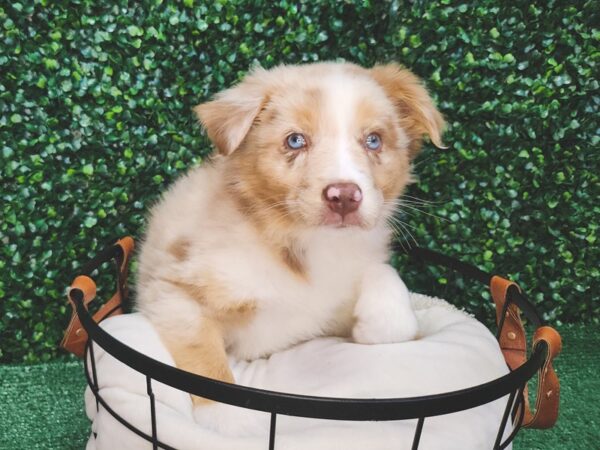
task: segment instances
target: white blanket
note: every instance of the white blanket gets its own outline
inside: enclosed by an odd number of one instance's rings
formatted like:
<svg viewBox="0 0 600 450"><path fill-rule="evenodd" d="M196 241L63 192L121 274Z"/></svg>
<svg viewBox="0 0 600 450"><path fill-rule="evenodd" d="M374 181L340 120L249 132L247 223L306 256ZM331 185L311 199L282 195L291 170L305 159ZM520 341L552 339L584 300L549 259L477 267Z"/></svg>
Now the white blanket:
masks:
<svg viewBox="0 0 600 450"><path fill-rule="evenodd" d="M507 368L495 339L481 323L443 301L418 294L410 294L420 325L420 339L411 342L383 345L360 345L337 338L318 338L257 361L230 361L237 384L278 391L319 396L372 398L405 397L435 394L469 387L493 380L507 373ZM216 403L199 408L194 415L190 395L153 381L156 406L158 437L162 442L179 449L268 449L270 414ZM356 422L308 419L278 415L275 449L331 449L410 449L417 420L382 422ZM492 448L507 399L505 398L470 410L425 419L419 449L483 449ZM110 406L132 424L151 435L150 407L145 377L119 362L95 345L100 394ZM87 414L93 423L87 450L152 448L150 444L125 428L102 407L97 411L94 398L88 387L85 396ZM101 326L113 336L133 348L167 364L174 364L151 324L139 313L109 318Z"/></svg>

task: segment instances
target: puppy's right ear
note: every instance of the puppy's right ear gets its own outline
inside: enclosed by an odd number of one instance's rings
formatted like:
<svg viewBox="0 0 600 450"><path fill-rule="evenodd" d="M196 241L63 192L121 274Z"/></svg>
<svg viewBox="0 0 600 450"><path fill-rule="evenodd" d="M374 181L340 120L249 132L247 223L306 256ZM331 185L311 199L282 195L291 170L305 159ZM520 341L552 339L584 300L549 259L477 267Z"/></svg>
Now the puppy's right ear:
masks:
<svg viewBox="0 0 600 450"><path fill-rule="evenodd" d="M192 108L220 154L229 155L238 148L249 131L255 119L266 101L266 94L265 83L261 76L264 70L260 69L254 71L239 84L216 95L214 99Z"/></svg>

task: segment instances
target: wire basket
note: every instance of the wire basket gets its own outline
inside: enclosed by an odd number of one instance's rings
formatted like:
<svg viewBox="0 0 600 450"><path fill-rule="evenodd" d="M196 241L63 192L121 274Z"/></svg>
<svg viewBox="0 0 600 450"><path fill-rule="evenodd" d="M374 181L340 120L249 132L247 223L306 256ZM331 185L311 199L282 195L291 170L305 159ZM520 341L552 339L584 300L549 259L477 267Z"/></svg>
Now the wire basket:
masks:
<svg viewBox="0 0 600 450"><path fill-rule="evenodd" d="M488 285L496 306L497 329L496 336L511 372L492 381L465 389L433 395L406 398L364 399L319 397L276 392L226 383L184 371L153 359L127 346L103 330L97 323L110 316L123 313L123 303L127 297L126 278L134 244L132 238L125 237L102 251L82 268L69 289L68 298L73 308L73 314L61 346L84 359L87 382L96 400L96 408L105 408L115 419L132 432L151 443L153 449L174 449L158 439L155 402L152 386L154 380L190 394L231 405L270 413L269 449L275 448L278 414L309 418L337 420L366 421L417 420L411 448L417 450L427 418L470 409L507 396L508 400L498 430L493 449L504 449L511 443L522 426L534 428L548 428L553 426L558 416L559 383L551 362L561 349L560 335L551 327L545 326L537 311L515 283L498 276L489 274L471 265L433 251L414 247L408 254L421 263L443 266L458 272L465 277ZM133 426L113 409L100 395L94 353L96 344L124 364L144 375L146 379L152 431L150 435ZM117 269L117 292L92 316L87 307L96 295L96 284L89 276L104 263L114 259ZM529 406L527 383L536 373L540 373L534 413ZM521 312L535 329L531 350L528 355L525 331L521 319ZM513 428L509 436L502 440L509 418Z"/></svg>

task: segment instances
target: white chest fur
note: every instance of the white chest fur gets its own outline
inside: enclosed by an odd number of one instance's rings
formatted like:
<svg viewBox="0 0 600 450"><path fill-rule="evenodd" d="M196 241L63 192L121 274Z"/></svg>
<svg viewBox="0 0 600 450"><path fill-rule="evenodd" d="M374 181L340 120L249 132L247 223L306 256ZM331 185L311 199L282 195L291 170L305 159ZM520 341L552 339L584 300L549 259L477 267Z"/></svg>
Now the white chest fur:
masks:
<svg viewBox="0 0 600 450"><path fill-rule="evenodd" d="M386 260L385 239L375 230L369 232L350 230L331 230L323 229L303 237L305 276L301 277L293 273L267 250L251 243L226 250L222 256L213 261L213 269L217 269L222 280L226 282L234 295L240 298L252 298L256 300L256 313L252 320L242 326L232 329L226 337L229 351L237 357L254 358L285 348L295 343L321 335L349 335L352 324L352 316L365 266Z"/></svg>
<svg viewBox="0 0 600 450"><path fill-rule="evenodd" d="M229 351L236 356L251 359L285 348L298 342L322 335L348 335L352 329L354 308L366 268L373 265L384 263L387 258L388 231L383 224L369 230L354 227L338 229L322 227L313 229L298 238L305 275L301 278L287 267L271 246L229 202L215 202L218 173L212 170L200 169L178 182L155 209L140 257L138 292L138 308L170 334L177 333L180 339L187 340L186 333L198 327L203 311L201 304L163 281L177 279L193 285L203 283L208 275L229 291L232 302L247 299L255 303L255 313L250 320L229 329L224 337ZM185 260L179 261L170 254L169 245L183 238L187 246Z"/></svg>

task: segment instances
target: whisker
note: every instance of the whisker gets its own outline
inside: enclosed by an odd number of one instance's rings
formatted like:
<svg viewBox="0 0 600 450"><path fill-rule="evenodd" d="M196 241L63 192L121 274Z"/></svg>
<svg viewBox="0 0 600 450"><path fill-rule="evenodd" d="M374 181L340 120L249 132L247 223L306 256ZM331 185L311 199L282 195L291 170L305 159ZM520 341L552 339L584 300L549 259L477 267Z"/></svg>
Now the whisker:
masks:
<svg viewBox="0 0 600 450"><path fill-rule="evenodd" d="M404 232L405 231L415 244L418 247L418 243L412 234L405 225L409 225L404 223L397 218L390 216L388 224L395 232L395 237L399 238L401 234L402 240L396 239L406 253L407 250L403 244L403 240L408 246L409 251L412 247L411 243L410 241Z"/></svg>
<svg viewBox="0 0 600 450"><path fill-rule="evenodd" d="M430 208L439 207L440 205L427 204L404 199L402 199L398 201L393 203L387 203L388 206L392 205L390 206L400 207L400 208L405 205L415 208Z"/></svg>
<svg viewBox="0 0 600 450"><path fill-rule="evenodd" d="M407 240L403 232L395 225L391 223L387 223L392 229L394 236L395 240L399 243L401 247L404 252L407 252L407 250L402 242ZM402 239L398 239L400 234L402 237Z"/></svg>
<svg viewBox="0 0 600 450"><path fill-rule="evenodd" d="M441 201L437 201L429 200L422 199L417 197L406 194L404 194L403 196L402 194L402 199L407 199L405 198L411 199L415 201L427 204L437 204L437 205L445 203L446 202Z"/></svg>
<svg viewBox="0 0 600 450"><path fill-rule="evenodd" d="M393 218L394 221L398 221L402 223L403 225L407 226L416 230L418 229L417 227L407 222L402 221L399 217L395 216Z"/></svg>
<svg viewBox="0 0 600 450"><path fill-rule="evenodd" d="M415 168L424 163L429 161L435 157L437 153L433 153L431 154L425 158L419 161L414 162L413 164L413 168Z"/></svg>
<svg viewBox="0 0 600 450"><path fill-rule="evenodd" d="M429 212L425 211L424 208L433 207L430 205L426 205L410 204L406 202L402 201L400 202L389 202L385 203L385 206L392 206L394 210L395 214L403 214L414 215L408 210L404 209L404 207L408 208L413 211L419 212L438 218L442 220L449 220L445 218Z"/></svg>
<svg viewBox="0 0 600 450"><path fill-rule="evenodd" d="M413 234L410 232L409 227L416 229L416 227L405 222L396 217L392 217L392 221L406 231L406 232L415 244L418 247L418 243L415 238Z"/></svg>
<svg viewBox="0 0 600 450"><path fill-rule="evenodd" d="M415 211L425 214L434 218L450 222L450 220L444 217L442 217L438 215L424 211L416 207L409 205L405 204L400 206L403 207L409 208ZM405 212L410 215L411 214L407 211L403 211Z"/></svg>
<svg viewBox="0 0 600 450"><path fill-rule="evenodd" d="M398 224L405 230L412 240L417 247L418 247L418 243L415 238L414 236L406 226L405 225L407 224L402 223ZM410 244L409 245L410 247Z"/></svg>
<svg viewBox="0 0 600 450"><path fill-rule="evenodd" d="M265 206L258 204L252 205L246 208L245 207L245 212L250 213L261 211L266 212L284 205L294 204L298 201L292 200L282 200L284 201L279 201L269 204Z"/></svg>
<svg viewBox="0 0 600 450"><path fill-rule="evenodd" d="M385 205L398 207L403 205L406 204L416 207L433 207L438 205L432 205L414 201L405 199L399 199L395 201L388 201L384 202Z"/></svg>

